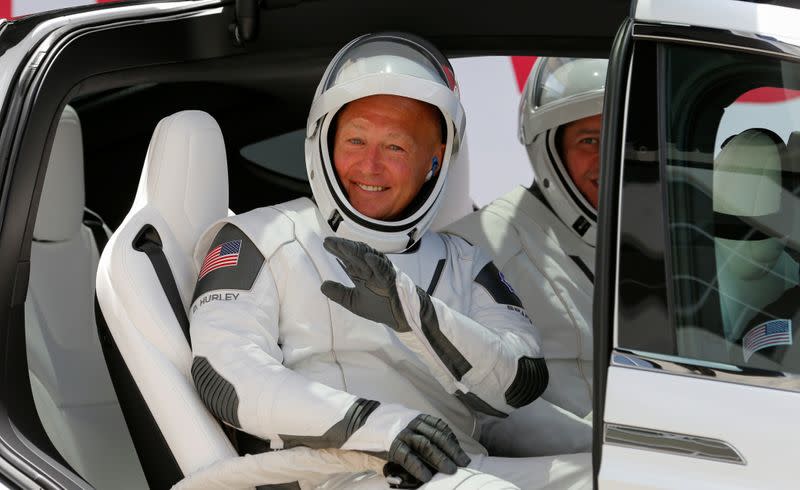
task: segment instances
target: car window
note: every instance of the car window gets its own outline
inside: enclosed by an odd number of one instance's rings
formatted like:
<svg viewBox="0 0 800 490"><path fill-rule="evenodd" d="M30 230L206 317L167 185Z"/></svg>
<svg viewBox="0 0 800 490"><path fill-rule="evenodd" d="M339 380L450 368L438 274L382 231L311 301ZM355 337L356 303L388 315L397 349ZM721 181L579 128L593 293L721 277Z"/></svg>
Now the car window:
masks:
<svg viewBox="0 0 800 490"><path fill-rule="evenodd" d="M797 90L800 85L800 66L795 63L750 54L668 44L658 49L658 71L663 74L659 94L660 122L658 150L661 178L663 204L663 229L655 233L655 240L665 240L651 249L664 251L656 265L664 268L666 306L657 340L637 343L630 334L620 336L619 345L701 361L772 371L800 373L800 338L795 337L800 323L800 219L800 101Z"/></svg>
<svg viewBox="0 0 800 490"><path fill-rule="evenodd" d="M306 170L304 152L305 128L303 128L258 141L241 148L240 153L243 158L265 169L283 176L303 181L308 181Z"/></svg>

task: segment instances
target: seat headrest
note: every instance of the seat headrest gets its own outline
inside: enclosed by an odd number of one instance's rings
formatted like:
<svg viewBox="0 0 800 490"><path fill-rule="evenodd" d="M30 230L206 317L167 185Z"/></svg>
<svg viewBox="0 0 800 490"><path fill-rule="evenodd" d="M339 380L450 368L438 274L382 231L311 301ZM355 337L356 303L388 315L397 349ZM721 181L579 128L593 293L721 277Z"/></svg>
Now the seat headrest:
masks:
<svg viewBox="0 0 800 490"><path fill-rule="evenodd" d="M762 232L746 239L717 240L719 244L725 246L724 256L731 256L726 262L727 266L736 277L752 280L763 277L771 270L780 256L784 246L778 236L778 231L764 235L763 231L775 228L775 219L781 211L784 188L782 180L787 161L785 145L778 135L768 129L752 128L727 139L714 162L713 185L713 210L717 213L733 216Z"/></svg>
<svg viewBox="0 0 800 490"><path fill-rule="evenodd" d="M761 128L753 128L744 131L728 139L714 162L713 187L713 211L738 216L761 216L780 212L782 192L782 173L786 152L786 148L782 140L772 131Z"/></svg>
<svg viewBox="0 0 800 490"><path fill-rule="evenodd" d="M84 173L82 133L80 120L76 111L71 106L66 106L60 117L47 168L34 230L34 239L41 241L62 241L70 239L79 231L82 221L85 202Z"/></svg>
<svg viewBox="0 0 800 490"><path fill-rule="evenodd" d="M149 145L141 178L133 206L132 212L146 206L152 207L164 218L186 256L191 258L196 240L209 224L227 215L228 197L228 182L226 154L222 133L217 123L210 115L201 111L182 111L161 120L155 130Z"/></svg>

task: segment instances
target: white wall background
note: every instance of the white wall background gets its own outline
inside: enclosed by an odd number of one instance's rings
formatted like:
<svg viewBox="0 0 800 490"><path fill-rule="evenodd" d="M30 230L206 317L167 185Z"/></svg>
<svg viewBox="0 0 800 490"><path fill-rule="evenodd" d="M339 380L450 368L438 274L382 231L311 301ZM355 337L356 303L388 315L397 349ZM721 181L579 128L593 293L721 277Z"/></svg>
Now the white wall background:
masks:
<svg viewBox="0 0 800 490"><path fill-rule="evenodd" d="M11 15L16 17L53 9L78 6L97 3L95 0L11 0Z"/></svg>
<svg viewBox="0 0 800 490"><path fill-rule="evenodd" d="M520 94L510 57L455 58L452 62L460 87L467 120L466 132L469 143L470 165L470 193L476 205L483 206L520 184L527 186L533 181L533 172L524 147L517 138L517 118Z"/></svg>

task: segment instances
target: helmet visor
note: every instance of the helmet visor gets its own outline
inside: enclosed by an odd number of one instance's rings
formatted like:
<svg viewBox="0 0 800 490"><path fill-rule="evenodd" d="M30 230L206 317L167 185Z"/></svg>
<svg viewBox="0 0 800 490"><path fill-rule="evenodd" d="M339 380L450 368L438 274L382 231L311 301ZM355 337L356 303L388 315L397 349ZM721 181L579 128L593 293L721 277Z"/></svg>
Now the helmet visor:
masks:
<svg viewBox="0 0 800 490"><path fill-rule="evenodd" d="M604 91L607 64L607 60L597 59L555 58L548 58L538 72L532 101L534 109L587 93Z"/></svg>
<svg viewBox="0 0 800 490"><path fill-rule="evenodd" d="M530 144L536 136L549 129L554 129L564 124L586 117L601 113L604 94L607 65L607 60L601 59L569 58L540 58L535 64L524 90L520 105L519 136L523 144Z"/></svg>
<svg viewBox="0 0 800 490"><path fill-rule="evenodd" d="M458 88L452 68L448 60L439 54L437 50L428 48L426 41L406 35L400 36L389 34L367 36L357 39L349 46L341 51L337 58L330 65L323 82L323 92L335 86L355 80L362 77L378 74L388 74L403 75L422 79L440 84L458 94Z"/></svg>

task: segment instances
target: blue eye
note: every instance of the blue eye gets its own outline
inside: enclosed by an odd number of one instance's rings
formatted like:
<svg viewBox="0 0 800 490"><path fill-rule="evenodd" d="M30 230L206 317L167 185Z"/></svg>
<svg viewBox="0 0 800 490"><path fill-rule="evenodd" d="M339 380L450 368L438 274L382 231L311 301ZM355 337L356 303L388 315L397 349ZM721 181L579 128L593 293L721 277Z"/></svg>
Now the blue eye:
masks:
<svg viewBox="0 0 800 490"><path fill-rule="evenodd" d="M388 149L392 151L399 152L401 152L405 150L401 147L397 145L391 144L392 145L388 145Z"/></svg>
<svg viewBox="0 0 800 490"><path fill-rule="evenodd" d="M361 145L364 143L362 139L358 138L351 138L347 140L350 143L356 145Z"/></svg>

